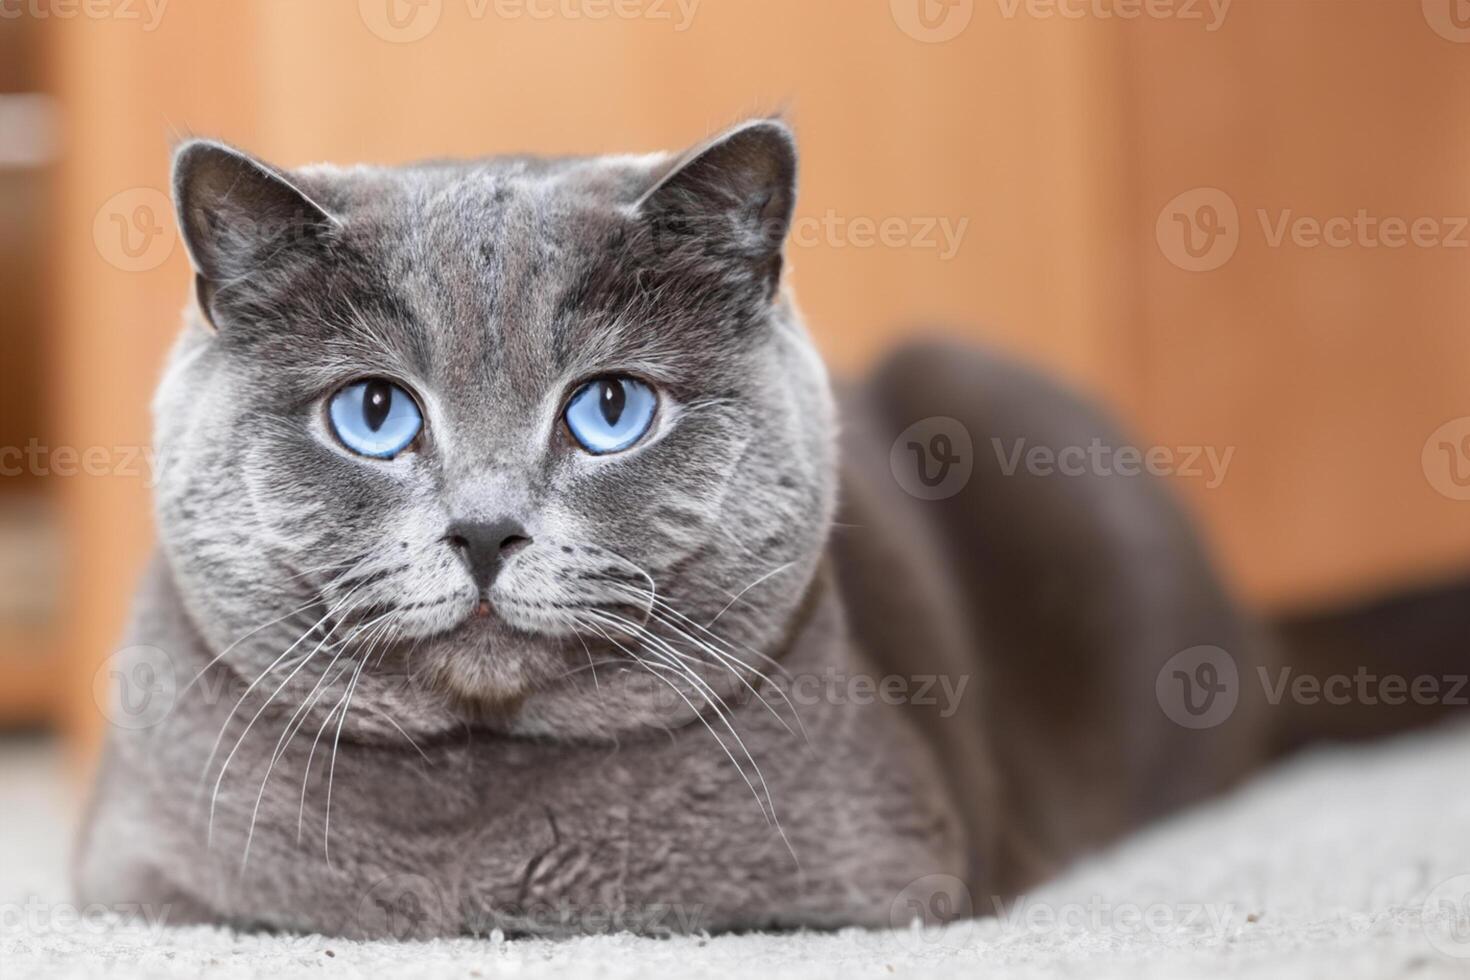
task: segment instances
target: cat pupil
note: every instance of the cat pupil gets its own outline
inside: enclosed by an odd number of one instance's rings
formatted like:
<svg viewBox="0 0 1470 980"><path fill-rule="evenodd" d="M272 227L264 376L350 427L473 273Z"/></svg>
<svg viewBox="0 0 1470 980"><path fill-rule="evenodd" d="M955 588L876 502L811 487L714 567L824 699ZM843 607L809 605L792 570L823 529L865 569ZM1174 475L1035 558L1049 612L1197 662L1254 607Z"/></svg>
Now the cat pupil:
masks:
<svg viewBox="0 0 1470 980"><path fill-rule="evenodd" d="M392 388L386 382L375 380L367 383L364 394L363 407L364 420L372 431L378 431L388 416L392 400Z"/></svg>
<svg viewBox="0 0 1470 980"><path fill-rule="evenodd" d="M616 381L602 381L601 386L600 406L604 418L609 425L615 426L623 413L626 403L626 393L622 384Z"/></svg>

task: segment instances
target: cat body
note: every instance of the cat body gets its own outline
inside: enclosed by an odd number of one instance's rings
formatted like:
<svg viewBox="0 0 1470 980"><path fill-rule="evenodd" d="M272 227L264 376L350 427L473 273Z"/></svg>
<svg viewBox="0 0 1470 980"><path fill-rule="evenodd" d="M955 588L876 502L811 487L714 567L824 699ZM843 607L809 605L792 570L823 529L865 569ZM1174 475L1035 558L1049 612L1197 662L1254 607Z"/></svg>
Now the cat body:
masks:
<svg viewBox="0 0 1470 980"><path fill-rule="evenodd" d="M1267 754L1258 703L1247 695L1222 723L1190 730L1161 711L1156 683L1174 655L1201 644L1227 649L1242 674L1269 660L1270 649L1225 597L1189 525L1155 480L1092 473L1065 480L1006 467L991 441L1069 446L1122 438L1086 403L999 356L938 345L911 347L835 400L791 298L781 256L795 189L795 145L782 123L759 119L682 155L280 172L219 144L189 143L175 162L181 228L197 273L196 298L156 399L160 550L147 573L117 672L148 666L171 680L169 710L156 720L112 727L77 860L78 891L86 902L167 904L174 920L361 936L427 936L899 925L978 911L1150 818L1227 786ZM903 432L937 418L968 434L972 473L942 497L907 484ZM606 443L641 399L653 405L631 443ZM391 453L351 434L406 426Z"/></svg>

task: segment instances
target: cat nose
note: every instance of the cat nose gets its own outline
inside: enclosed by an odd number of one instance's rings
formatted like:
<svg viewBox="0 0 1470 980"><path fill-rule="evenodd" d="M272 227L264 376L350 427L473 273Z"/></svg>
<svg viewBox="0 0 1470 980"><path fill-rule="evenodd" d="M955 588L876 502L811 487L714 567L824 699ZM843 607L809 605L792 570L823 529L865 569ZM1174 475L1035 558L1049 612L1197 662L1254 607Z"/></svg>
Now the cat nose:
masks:
<svg viewBox="0 0 1470 980"><path fill-rule="evenodd" d="M506 557L531 542L523 527L514 519L499 519L491 521L474 521L462 520L451 523L444 540L459 553L466 565L478 590L483 593L491 586Z"/></svg>

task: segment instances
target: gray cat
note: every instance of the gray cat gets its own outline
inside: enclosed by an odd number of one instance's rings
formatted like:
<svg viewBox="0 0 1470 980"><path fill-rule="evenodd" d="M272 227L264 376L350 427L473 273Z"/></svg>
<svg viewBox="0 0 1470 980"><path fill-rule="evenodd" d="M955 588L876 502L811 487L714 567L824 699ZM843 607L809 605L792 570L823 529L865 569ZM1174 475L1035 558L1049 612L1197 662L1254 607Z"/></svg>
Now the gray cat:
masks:
<svg viewBox="0 0 1470 980"><path fill-rule="evenodd" d="M1005 468L988 445L1124 443L1094 410L1040 378L983 352L923 345L898 353L865 383L834 397L782 271L797 176L794 140L782 122L756 119L685 154L280 171L216 142L188 142L175 156L175 198L197 290L155 400L160 551L146 576L118 674L149 670L169 697L162 717L113 726L78 855L77 886L85 902L167 904L172 919L356 936L645 932L899 924L976 912L1151 817L1220 789L1267 756L1266 704L1243 689L1230 717L1208 727L1181 727L1160 710L1157 682L1171 656L1205 643L1227 650L1242 677L1275 655L1225 597L1187 524L1155 481L1094 473L1071 479ZM942 442L894 440L911 424L936 417L974 436L973 473L952 495L905 492L890 463L910 459L924 487L953 462Z"/></svg>

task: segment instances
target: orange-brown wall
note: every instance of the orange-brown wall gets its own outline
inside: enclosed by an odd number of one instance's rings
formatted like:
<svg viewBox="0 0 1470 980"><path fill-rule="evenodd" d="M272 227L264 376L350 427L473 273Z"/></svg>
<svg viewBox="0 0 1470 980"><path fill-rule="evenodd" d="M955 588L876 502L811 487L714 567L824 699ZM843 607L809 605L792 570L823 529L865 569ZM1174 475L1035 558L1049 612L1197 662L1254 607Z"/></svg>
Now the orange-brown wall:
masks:
<svg viewBox="0 0 1470 980"><path fill-rule="evenodd" d="M1470 214L1470 127L1464 125L1470 46L1437 35L1417 1L1234 0L1222 23L1180 18L1101 19L1098 0L1071 0L1084 17L1045 16L1045 0L961 0L952 12L972 18L953 39L933 43L914 37L913 1L700 0L685 31L674 20L498 17L494 0L425 0L438 25L419 41L395 44L375 34L386 0L261 0L242 3L170 2L157 24L79 18L45 25L54 81L65 111L64 155L56 213L53 405L63 440L82 446L146 442L146 403L189 282L181 247L148 271L125 272L109 261L107 207L130 216L165 188L170 141L186 133L224 137L284 165L532 150L556 154L680 147L743 115L785 108L803 144L800 214L817 241L792 247L795 283L821 346L840 370L857 370L920 324L1005 346L1065 374L1112 403L1148 444L1235 448L1225 481L1211 489L1199 477L1176 480L1244 593L1272 605L1360 593L1470 564L1470 505L1440 495L1421 464L1421 448L1437 425L1470 412L1470 249L1271 246L1255 214L1446 216ZM116 642L132 577L151 541L144 479L67 480L63 493L74 558L67 627L78 731L95 732L88 678ZM1199 186L1223 189L1239 211L1239 248L1223 267L1199 273L1178 267L1178 245L1155 235L1162 208ZM915 244L858 247L848 234L821 231L826 218L966 223L955 255Z"/></svg>

